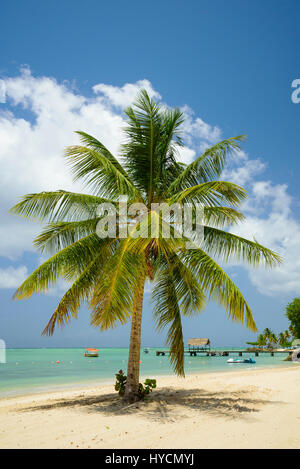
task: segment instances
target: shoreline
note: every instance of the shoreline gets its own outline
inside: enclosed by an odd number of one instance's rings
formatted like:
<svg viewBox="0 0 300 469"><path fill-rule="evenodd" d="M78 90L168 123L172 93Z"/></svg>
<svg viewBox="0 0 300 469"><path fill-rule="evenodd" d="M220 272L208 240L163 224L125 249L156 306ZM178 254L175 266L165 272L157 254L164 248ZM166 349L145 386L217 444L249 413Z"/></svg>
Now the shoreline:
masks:
<svg viewBox="0 0 300 469"><path fill-rule="evenodd" d="M111 384L84 387L78 386L73 389L9 397L0 399L0 448L175 448L300 448L300 404L298 400L300 384L300 366L284 367L188 374L186 378L167 376L159 378L158 386L147 401L124 407Z"/></svg>
<svg viewBox="0 0 300 469"><path fill-rule="evenodd" d="M85 389L94 388L100 386L109 386L113 387L115 382L115 378L111 377L111 379L107 378L99 379L95 381L81 381L65 384L56 384L48 386L44 386L38 387L36 391L32 388L16 390L6 391L2 394L0 391L0 400L14 398L30 396L30 395L37 396L43 394L47 394L59 392L67 392L80 388ZM218 374L239 373L243 371L251 373L256 371L271 370L287 369L292 366L291 362L284 362L281 364L277 364L276 366L268 365L257 365L241 369L237 368L241 365L230 365L231 368L226 370L213 369L209 371L194 370L186 373L186 377L200 374L199 375L203 376L217 373ZM162 379L175 377L174 373L170 371L170 374L165 374L153 376L158 382L161 378ZM149 377L149 373L147 374L141 374L140 379L142 381Z"/></svg>
<svg viewBox="0 0 300 469"><path fill-rule="evenodd" d="M83 382L74 383L69 385L62 385L62 387L51 386L48 390L40 390L36 391L30 390L21 394L2 396L0 394L0 408L2 401L17 400L24 398L48 398L49 396L58 395L61 397L78 392L91 392L98 388L108 390L114 391L114 386L115 380L113 379L110 381L106 380L91 383ZM268 367L240 369L237 368L224 371L217 370L205 371L206 372L197 371L186 374L185 378L178 378L174 374L157 375L156 377L158 388L162 378L162 384L166 381L172 380L184 383L188 379L195 376L200 379L209 377L212 375L216 375L220 378L225 378L229 375L257 374L265 372L266 370L272 372L287 371L285 370L293 369L293 365ZM142 381L149 376L140 375L140 381ZM295 368L299 367L300 371L300 365L295 364Z"/></svg>

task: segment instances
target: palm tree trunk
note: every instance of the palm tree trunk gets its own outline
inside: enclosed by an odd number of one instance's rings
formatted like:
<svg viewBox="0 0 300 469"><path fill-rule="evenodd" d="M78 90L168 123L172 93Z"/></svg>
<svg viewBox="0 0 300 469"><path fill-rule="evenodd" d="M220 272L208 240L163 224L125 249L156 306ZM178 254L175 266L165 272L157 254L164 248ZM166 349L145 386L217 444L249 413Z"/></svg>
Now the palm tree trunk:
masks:
<svg viewBox="0 0 300 469"><path fill-rule="evenodd" d="M139 400L138 392L139 384L140 357L141 337L141 333L142 313L144 289L145 280L145 276L143 275L137 288L135 294L133 309L131 328L130 343L127 373L127 378L124 398L124 402L131 403Z"/></svg>

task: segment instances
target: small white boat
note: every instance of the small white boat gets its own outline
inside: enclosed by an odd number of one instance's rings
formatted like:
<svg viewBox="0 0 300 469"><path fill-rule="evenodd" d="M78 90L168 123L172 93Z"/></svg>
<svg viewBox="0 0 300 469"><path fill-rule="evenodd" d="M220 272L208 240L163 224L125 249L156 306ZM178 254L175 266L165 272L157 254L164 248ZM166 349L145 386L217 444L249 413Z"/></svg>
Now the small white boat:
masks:
<svg viewBox="0 0 300 469"><path fill-rule="evenodd" d="M150 350L149 348L144 348L144 353L148 354Z"/></svg>
<svg viewBox="0 0 300 469"><path fill-rule="evenodd" d="M256 363L254 359L253 358L245 359L231 358L227 360L227 363L234 363L232 364L239 363L245 363L254 364Z"/></svg>

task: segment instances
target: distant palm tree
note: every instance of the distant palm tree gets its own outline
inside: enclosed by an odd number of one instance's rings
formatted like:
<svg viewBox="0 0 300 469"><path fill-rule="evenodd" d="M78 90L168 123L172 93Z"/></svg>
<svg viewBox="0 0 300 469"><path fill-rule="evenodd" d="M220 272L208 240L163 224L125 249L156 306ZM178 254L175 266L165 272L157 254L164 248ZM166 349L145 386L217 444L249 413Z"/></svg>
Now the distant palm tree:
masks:
<svg viewBox="0 0 300 469"><path fill-rule="evenodd" d="M290 331L286 330L283 332L279 333L278 338L278 343L283 347L287 347L291 345L289 341L289 340L291 337Z"/></svg>
<svg viewBox="0 0 300 469"><path fill-rule="evenodd" d="M286 344L287 340L286 336L284 332L280 332L278 336L278 342L282 347Z"/></svg>
<svg viewBox="0 0 300 469"><path fill-rule="evenodd" d="M267 328L265 328L263 332L264 336L267 337L271 334L272 334L272 333L271 329Z"/></svg>
<svg viewBox="0 0 300 469"><path fill-rule="evenodd" d="M276 336L273 331L272 332L269 328L265 328L263 332L264 337L266 341L267 345L269 348L276 344L278 340Z"/></svg>
<svg viewBox="0 0 300 469"><path fill-rule="evenodd" d="M266 345L266 339L264 335L265 334L259 334L258 337L257 341L257 345L261 347Z"/></svg>
<svg viewBox="0 0 300 469"><path fill-rule="evenodd" d="M184 348L181 315L191 317L203 310L206 296L223 305L232 321L245 322L252 331L257 330L250 308L238 288L212 256L216 256L218 260L240 259L252 265L264 264L271 267L280 262L279 256L256 242L236 236L223 229L242 220L243 216L236 208L246 198L245 190L235 184L218 180L222 171L227 154L240 148L241 136L225 140L209 148L189 165L178 162L175 155L182 144L180 133L184 119L180 110L161 107L142 90L134 106L125 110L129 122L125 131L128 141L123 145L118 159L97 139L83 132L78 132L83 145L69 147L65 154L76 179L81 179L93 190L93 195L68 192L62 190L27 195L11 210L17 214L49 223L45 229L34 241L36 248L53 255L29 276L18 289L15 295L16 299L27 298L36 293L45 292L61 277L72 283L55 310L43 333L52 335L56 325L62 326L77 316L80 306L88 300L91 311L91 324L103 330L131 321L131 331L125 400L131 402L138 399L142 309L145 283L147 279L153 282L154 316L158 329L168 328L167 343L170 347L170 359L177 375L184 375ZM128 196L128 203L139 202L147 207L146 219L154 225L154 231L142 238L134 236L143 225L132 216L129 233L124 239L120 235L121 226L116 226L116 235L102 239L95 234L100 217L98 210L99 203L108 202L118 207L118 201L122 195ZM196 203L204 205L204 239L201 247L190 249L188 234L178 238L174 221L170 220L170 238L163 237L161 225L166 223L151 206L153 202L190 204L195 212Z"/></svg>

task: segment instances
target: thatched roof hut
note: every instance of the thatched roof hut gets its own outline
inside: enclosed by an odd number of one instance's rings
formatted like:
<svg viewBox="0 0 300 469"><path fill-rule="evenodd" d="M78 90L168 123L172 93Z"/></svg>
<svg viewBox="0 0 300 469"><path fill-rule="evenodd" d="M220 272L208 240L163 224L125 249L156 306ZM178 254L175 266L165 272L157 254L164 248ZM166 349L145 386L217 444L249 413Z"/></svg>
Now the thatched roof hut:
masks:
<svg viewBox="0 0 300 469"><path fill-rule="evenodd" d="M208 348L210 347L210 340L207 338L190 338L188 342L188 347L193 349Z"/></svg>

